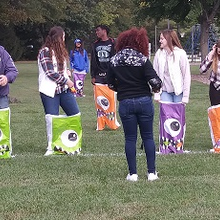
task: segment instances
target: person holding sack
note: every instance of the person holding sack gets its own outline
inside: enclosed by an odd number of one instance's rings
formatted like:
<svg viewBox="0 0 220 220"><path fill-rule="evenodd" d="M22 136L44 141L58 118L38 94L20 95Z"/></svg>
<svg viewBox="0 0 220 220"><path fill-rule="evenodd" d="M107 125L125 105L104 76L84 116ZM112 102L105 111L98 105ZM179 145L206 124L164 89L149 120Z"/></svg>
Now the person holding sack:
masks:
<svg viewBox="0 0 220 220"><path fill-rule="evenodd" d="M208 109L208 118L209 122L213 148L209 151L217 153L220 153L220 100L220 39L219 39L216 44L213 45L212 49L201 63L199 68L200 72L201 73L205 73L211 68L210 76L209 78L210 82L209 89L209 97L211 106Z"/></svg>
<svg viewBox="0 0 220 220"><path fill-rule="evenodd" d="M170 29L166 29L161 31L160 36L160 47L157 51L154 58L153 63L154 68L158 75L162 81L162 87L159 93L155 93L154 97L155 101L160 103L160 138L159 149L160 153L164 154L175 153L184 153L184 145L185 129L186 125L185 120L185 106L189 101L190 90L191 82L191 77L190 66L188 58L186 53L182 47L176 31Z"/></svg>
<svg viewBox="0 0 220 220"><path fill-rule="evenodd" d="M12 149L11 137L10 126L10 116L9 99L8 94L9 96L9 83L13 83L18 75L18 71L10 55L5 49L4 47L0 46L0 158L9 158L11 157Z"/></svg>
<svg viewBox="0 0 220 220"><path fill-rule="evenodd" d="M53 26L50 30L42 47L39 52L38 57L39 79L39 89L40 95L44 109L47 128L48 147L45 156L53 154L70 154L79 153L81 149L81 141L82 133L79 108L75 98L71 90L74 90L74 83L69 79L67 67L67 63L69 59L68 53L65 47L65 33L61 26ZM59 115L59 107L62 108L66 115L63 116Z"/></svg>
<svg viewBox="0 0 220 220"><path fill-rule="evenodd" d="M73 50L70 51L70 62L72 77L74 81L74 85L76 90L76 97L85 97L84 90L84 83L86 76L86 75L89 71L89 60L88 55L86 50L84 49L82 40L80 39L75 39L74 42L74 46Z"/></svg>

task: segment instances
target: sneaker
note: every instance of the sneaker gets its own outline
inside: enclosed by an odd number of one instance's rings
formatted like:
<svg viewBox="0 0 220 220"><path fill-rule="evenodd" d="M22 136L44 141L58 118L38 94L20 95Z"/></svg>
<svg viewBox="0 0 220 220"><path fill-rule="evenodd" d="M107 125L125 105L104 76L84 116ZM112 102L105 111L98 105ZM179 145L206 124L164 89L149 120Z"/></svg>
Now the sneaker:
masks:
<svg viewBox="0 0 220 220"><path fill-rule="evenodd" d="M138 181L138 175L136 174L131 174L133 175L128 174L126 178L126 180L135 182Z"/></svg>
<svg viewBox="0 0 220 220"><path fill-rule="evenodd" d="M53 154L54 151L52 150L47 150L45 154L44 155L44 156L48 156Z"/></svg>
<svg viewBox="0 0 220 220"><path fill-rule="evenodd" d="M148 180L149 181L153 181L159 179L158 174L157 176L157 172L153 173L149 173L147 174Z"/></svg>

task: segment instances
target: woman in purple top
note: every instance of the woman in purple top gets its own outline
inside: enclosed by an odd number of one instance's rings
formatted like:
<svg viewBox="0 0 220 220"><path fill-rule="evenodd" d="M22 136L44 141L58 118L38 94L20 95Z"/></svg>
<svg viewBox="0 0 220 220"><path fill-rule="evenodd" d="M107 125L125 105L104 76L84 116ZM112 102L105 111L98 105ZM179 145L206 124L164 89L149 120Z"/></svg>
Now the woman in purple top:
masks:
<svg viewBox="0 0 220 220"><path fill-rule="evenodd" d="M16 78L18 74L18 71L10 55L4 48L5 47L0 46L0 109L7 108L9 105L9 101L8 97L9 93L9 83L12 83Z"/></svg>

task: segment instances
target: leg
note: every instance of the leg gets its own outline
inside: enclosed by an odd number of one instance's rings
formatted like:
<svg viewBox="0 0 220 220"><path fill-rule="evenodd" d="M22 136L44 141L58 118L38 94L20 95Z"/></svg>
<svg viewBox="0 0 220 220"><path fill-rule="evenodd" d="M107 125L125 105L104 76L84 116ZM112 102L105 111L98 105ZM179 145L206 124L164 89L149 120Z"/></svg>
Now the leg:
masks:
<svg viewBox="0 0 220 220"><path fill-rule="evenodd" d="M131 99L129 100L124 100L119 102L119 113L123 126L125 138L125 150L128 166L130 174L137 174L136 163L136 151L137 131L137 120L135 115L133 112L133 100Z"/></svg>
<svg viewBox="0 0 220 220"><path fill-rule="evenodd" d="M138 121L141 136L144 143L144 145L147 161L148 173L155 173L155 143L153 137L153 122L154 112L154 108L151 97L144 97L140 99L139 100L139 105L137 102L136 107L139 108Z"/></svg>
<svg viewBox="0 0 220 220"><path fill-rule="evenodd" d="M74 115L79 113L79 110L78 105L76 101L76 99L72 93L71 93L69 89L68 90L60 94L60 105L68 117L69 116Z"/></svg>
<svg viewBox="0 0 220 220"><path fill-rule="evenodd" d="M220 90L216 90L216 89L213 84L213 82L210 82L209 93L209 95L211 106L220 104Z"/></svg>
<svg viewBox="0 0 220 220"><path fill-rule="evenodd" d="M0 109L6 108L9 107L9 100L8 96L2 96L4 97L0 97Z"/></svg>
<svg viewBox="0 0 220 220"><path fill-rule="evenodd" d="M59 115L59 107L60 103L59 99L59 95L55 95L54 98L44 95L46 94L40 93L40 95L43 105L45 113L45 114L58 115Z"/></svg>

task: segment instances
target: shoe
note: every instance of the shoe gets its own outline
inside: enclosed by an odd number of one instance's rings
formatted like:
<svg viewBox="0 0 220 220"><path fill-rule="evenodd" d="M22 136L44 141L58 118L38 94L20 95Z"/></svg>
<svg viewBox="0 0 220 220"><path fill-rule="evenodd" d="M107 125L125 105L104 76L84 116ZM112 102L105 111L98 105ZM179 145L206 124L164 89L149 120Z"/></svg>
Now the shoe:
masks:
<svg viewBox="0 0 220 220"><path fill-rule="evenodd" d="M126 180L134 182L138 181L138 175L136 174L131 174L133 175L128 174L126 178Z"/></svg>
<svg viewBox="0 0 220 220"><path fill-rule="evenodd" d="M158 174L157 176L157 172L153 173L149 173L147 174L148 180L149 181L153 181L159 179Z"/></svg>
<svg viewBox="0 0 220 220"><path fill-rule="evenodd" d="M47 150L45 154L44 155L44 156L48 156L53 154L54 151L52 150Z"/></svg>

